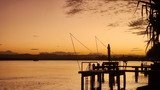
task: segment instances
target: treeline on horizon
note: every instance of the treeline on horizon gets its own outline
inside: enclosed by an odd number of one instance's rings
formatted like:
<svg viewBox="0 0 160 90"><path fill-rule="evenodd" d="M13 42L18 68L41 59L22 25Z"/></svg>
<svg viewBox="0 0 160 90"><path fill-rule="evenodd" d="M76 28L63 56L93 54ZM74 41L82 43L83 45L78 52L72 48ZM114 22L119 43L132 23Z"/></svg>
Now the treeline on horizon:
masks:
<svg viewBox="0 0 160 90"><path fill-rule="evenodd" d="M1 62L3 60L108 60L107 55L90 54L86 55L80 55L66 54L62 55L64 54L53 54L45 53L41 53L36 55L30 54L0 54L0 58ZM147 61L147 60L144 56L138 55L114 55L110 58L113 60L117 60L128 61Z"/></svg>

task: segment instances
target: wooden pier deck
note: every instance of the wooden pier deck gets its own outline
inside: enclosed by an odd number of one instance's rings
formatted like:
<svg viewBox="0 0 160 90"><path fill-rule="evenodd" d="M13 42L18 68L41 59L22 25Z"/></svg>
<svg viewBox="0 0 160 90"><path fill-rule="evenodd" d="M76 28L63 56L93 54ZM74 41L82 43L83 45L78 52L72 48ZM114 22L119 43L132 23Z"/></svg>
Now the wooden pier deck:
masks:
<svg viewBox="0 0 160 90"><path fill-rule="evenodd" d="M104 81L104 74L108 74L109 76L109 84L110 90L113 90L113 86L114 86L116 82L117 85L117 89L120 90L125 90L126 88L126 72L136 73L135 74L135 82L138 82L138 79L139 73L145 74L143 75L147 76L148 72L151 68L152 67L148 65L138 66L122 66L118 65L118 62L103 62L101 66L99 63L94 62L92 63L93 62L88 62L88 70L86 70L80 69L82 70L77 73L81 74L81 90L87 90L88 90L88 86L83 83L85 82L89 82L84 80L86 77L90 77L90 90L102 90L102 85L101 85ZM98 81L99 85L96 89L95 87L95 78L96 80L95 76L97 76ZM123 88L119 87L121 86L120 83L120 76L123 76ZM82 68L83 66L83 62L82 62L81 66ZM84 89L84 88L86 85L87 87ZM116 77L116 81L115 83L115 79ZM85 63L87 63L86 61Z"/></svg>

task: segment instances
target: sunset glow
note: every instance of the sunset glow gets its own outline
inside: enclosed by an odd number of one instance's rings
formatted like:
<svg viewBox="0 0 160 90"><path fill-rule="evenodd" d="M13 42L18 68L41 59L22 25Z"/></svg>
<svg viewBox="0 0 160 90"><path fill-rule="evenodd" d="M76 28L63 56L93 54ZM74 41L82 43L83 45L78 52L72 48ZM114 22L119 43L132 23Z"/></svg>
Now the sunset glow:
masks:
<svg viewBox="0 0 160 90"><path fill-rule="evenodd" d="M111 44L112 54L145 54L145 48L146 42L145 44L146 37L133 34L133 30L128 26L129 22L136 19L141 17L139 10L134 14L136 4L134 3L129 4L127 1L119 1L120 3L113 1L114 3L110 2L104 7L100 8L105 12L91 11L85 11L78 13L74 15L69 15L65 13L69 10L65 5L65 0L0 0L0 13L1 11L0 18L0 51L10 50L14 52L21 53L29 53L33 54L41 52L51 52L60 51L69 52L73 52L73 49L69 33L72 33L73 35L90 49L93 51L89 51L80 44L74 39L75 48L77 52L84 54L91 53L96 53L95 35L106 45ZM102 44L98 42L99 53L106 53L106 48ZM109 7L114 6L114 9ZM109 11L105 11L106 8Z"/></svg>

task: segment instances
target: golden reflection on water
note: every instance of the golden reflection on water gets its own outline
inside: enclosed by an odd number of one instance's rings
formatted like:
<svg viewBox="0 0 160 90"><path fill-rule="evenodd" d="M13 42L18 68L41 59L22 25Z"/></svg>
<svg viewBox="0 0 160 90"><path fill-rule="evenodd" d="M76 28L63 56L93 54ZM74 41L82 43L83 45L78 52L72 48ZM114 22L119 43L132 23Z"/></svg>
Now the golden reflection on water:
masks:
<svg viewBox="0 0 160 90"><path fill-rule="evenodd" d="M80 90L80 76L78 73L79 68L78 70L77 62L75 61L1 61L0 64L0 90L43 90ZM135 83L134 80L134 74L132 73L127 73L127 90L135 90L137 86L141 86L146 84L147 82L147 78L140 74L139 83ZM102 85L103 87L102 88L106 90L109 90L108 85L108 75L106 75L106 82ZM141 64L139 63L135 64L135 62L130 62L127 64L134 65Z"/></svg>

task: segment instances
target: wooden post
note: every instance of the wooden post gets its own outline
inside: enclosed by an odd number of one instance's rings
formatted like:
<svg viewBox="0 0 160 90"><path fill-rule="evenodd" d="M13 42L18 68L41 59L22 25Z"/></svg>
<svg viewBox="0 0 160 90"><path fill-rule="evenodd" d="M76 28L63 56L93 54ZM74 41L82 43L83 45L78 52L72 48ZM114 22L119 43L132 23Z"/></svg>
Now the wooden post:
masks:
<svg viewBox="0 0 160 90"><path fill-rule="evenodd" d="M113 72L109 72L109 84L110 90L114 90L113 89L114 77L112 73Z"/></svg>
<svg viewBox="0 0 160 90"><path fill-rule="evenodd" d="M97 70L99 70L100 66L99 62L97 65Z"/></svg>
<svg viewBox="0 0 160 90"><path fill-rule="evenodd" d="M88 90L88 77L89 76L85 77L85 90Z"/></svg>
<svg viewBox="0 0 160 90"><path fill-rule="evenodd" d="M104 84L104 73L100 74L102 75L102 81Z"/></svg>
<svg viewBox="0 0 160 90"><path fill-rule="evenodd" d="M95 64L92 64L92 69L95 70Z"/></svg>
<svg viewBox="0 0 160 90"><path fill-rule="evenodd" d="M102 73L102 82L104 82L104 73ZM102 70L104 70L104 64L102 62Z"/></svg>
<svg viewBox="0 0 160 90"><path fill-rule="evenodd" d="M90 85L90 90L95 90L94 86L95 84L95 75L93 75L91 76Z"/></svg>
<svg viewBox="0 0 160 90"><path fill-rule="evenodd" d="M81 63L81 71L83 71L83 63Z"/></svg>
<svg viewBox="0 0 160 90"><path fill-rule="evenodd" d="M101 84L102 84L101 78L101 74L102 73L98 74L98 79L99 85L97 89L97 90L101 90L102 86Z"/></svg>
<svg viewBox="0 0 160 90"><path fill-rule="evenodd" d="M138 80L138 75L139 77L138 72L138 67L135 67L135 81L137 84Z"/></svg>
<svg viewBox="0 0 160 90"><path fill-rule="evenodd" d="M141 71L143 71L143 66L144 66L142 61L141 66Z"/></svg>
<svg viewBox="0 0 160 90"><path fill-rule="evenodd" d="M97 76L97 80L99 83L99 79L100 79L98 75Z"/></svg>
<svg viewBox="0 0 160 90"><path fill-rule="evenodd" d="M120 90L120 75L117 74L117 82L118 90Z"/></svg>
<svg viewBox="0 0 160 90"><path fill-rule="evenodd" d="M81 80L81 90L84 90L84 77L82 73Z"/></svg>
<svg viewBox="0 0 160 90"><path fill-rule="evenodd" d="M124 90L126 90L126 75L124 71L123 80L123 86Z"/></svg>
<svg viewBox="0 0 160 90"><path fill-rule="evenodd" d="M100 64L98 62L97 66L97 70L99 70ZM99 78L97 74L97 80L98 82L100 78Z"/></svg>
<svg viewBox="0 0 160 90"><path fill-rule="evenodd" d="M144 76L147 76L147 67L145 67L144 69L145 73L144 71Z"/></svg>

